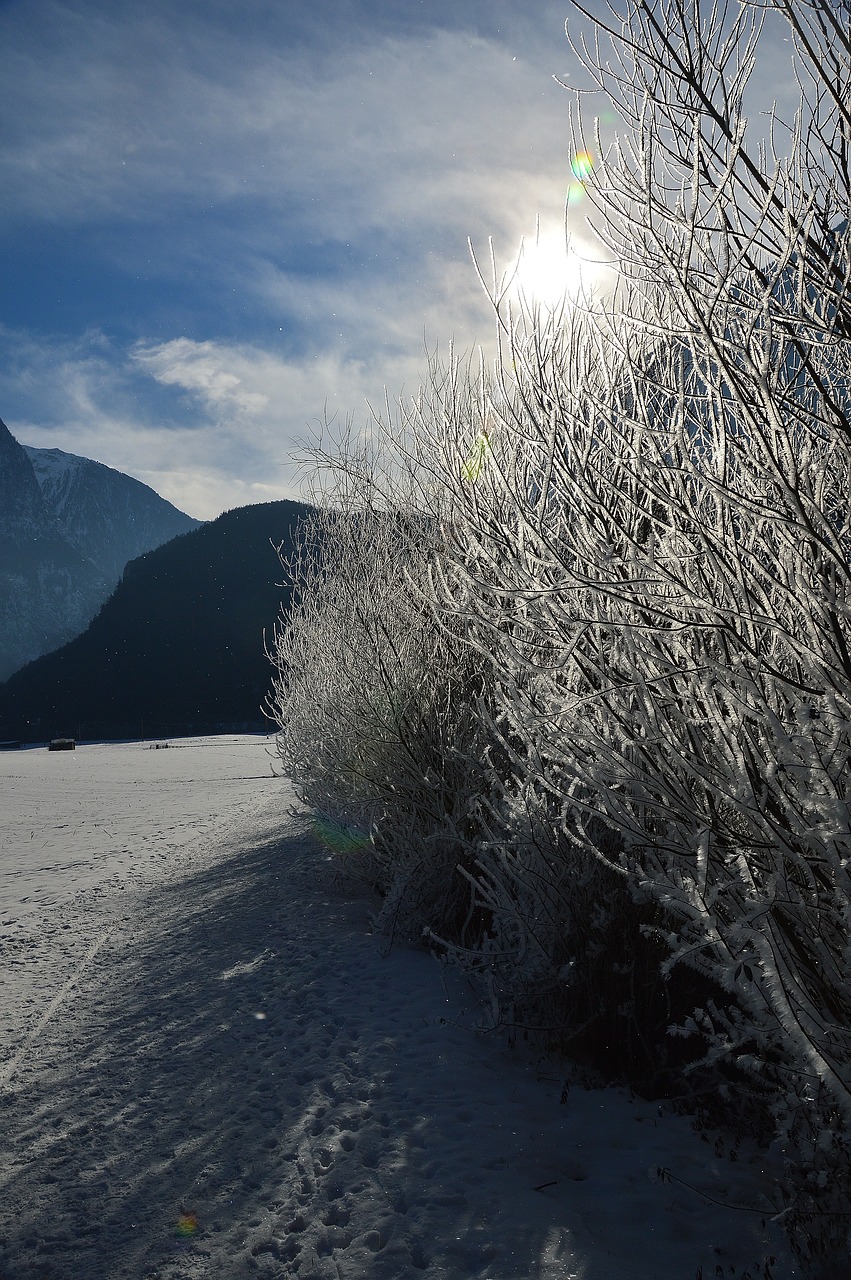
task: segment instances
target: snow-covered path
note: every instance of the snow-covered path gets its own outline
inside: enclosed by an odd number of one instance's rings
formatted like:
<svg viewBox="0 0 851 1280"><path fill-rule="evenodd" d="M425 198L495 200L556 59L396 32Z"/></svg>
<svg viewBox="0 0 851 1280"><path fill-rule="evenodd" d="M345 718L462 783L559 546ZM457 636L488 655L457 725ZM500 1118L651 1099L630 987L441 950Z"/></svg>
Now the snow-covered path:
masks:
<svg viewBox="0 0 851 1280"><path fill-rule="evenodd" d="M0 945L4 946L0 1012L0 1280L237 1280L241 1278L488 1280L680 1280L742 1274L747 1266L776 1253L775 1280L799 1275L782 1253L781 1234L755 1214L717 1208L680 1184L651 1176L659 1167L731 1204L757 1204L770 1184L744 1149L734 1162L699 1139L687 1121L616 1090L572 1089L562 1103L563 1076L470 1030L461 992L446 993L439 967L424 953L396 947L388 956L369 930L369 901L337 884L306 823L286 816L292 797L285 782L272 777L263 740L217 738L154 752L139 744L79 748L73 759L28 752L0 757L4 804L0 825ZM35 873L22 848L21 815L39 790L43 826L70 831L69 795L78 808L76 830ZM136 801L95 828L105 801L104 779L135 775ZM31 904L41 876L49 879L37 912Z"/></svg>

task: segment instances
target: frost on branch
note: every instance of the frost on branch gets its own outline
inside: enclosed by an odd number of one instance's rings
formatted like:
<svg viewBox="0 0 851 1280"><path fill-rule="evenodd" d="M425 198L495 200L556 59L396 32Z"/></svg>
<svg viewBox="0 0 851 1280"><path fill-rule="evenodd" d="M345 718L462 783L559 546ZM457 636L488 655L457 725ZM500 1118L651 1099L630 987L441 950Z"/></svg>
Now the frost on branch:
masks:
<svg viewBox="0 0 851 1280"><path fill-rule="evenodd" d="M574 115L574 150L599 157L586 185L593 221L619 276L613 293L548 313L492 287L500 350L494 371L437 363L403 418L392 465L359 472L344 453L330 469L348 485L341 515L324 512L333 550L302 569L303 605L278 647L282 756L310 802L373 831L374 879L385 895L384 924L420 930L477 973L497 1021L563 1019L560 1030L576 1035L594 994L612 997L617 973L629 980L623 1016L645 1031L654 982L664 993L692 973L697 999L687 1030L703 1039L707 1063L731 1062L766 1089L791 1165L787 1215L803 1259L833 1265L847 1238L851 1173L851 232L851 49L847 7L828 0L703 6L695 0L625 0L622 19L584 15L594 34L575 48L623 123L618 139L605 148L580 100ZM742 110L767 24L779 16L790 26L801 99L797 115L749 126ZM376 477L393 482L376 504Z"/></svg>

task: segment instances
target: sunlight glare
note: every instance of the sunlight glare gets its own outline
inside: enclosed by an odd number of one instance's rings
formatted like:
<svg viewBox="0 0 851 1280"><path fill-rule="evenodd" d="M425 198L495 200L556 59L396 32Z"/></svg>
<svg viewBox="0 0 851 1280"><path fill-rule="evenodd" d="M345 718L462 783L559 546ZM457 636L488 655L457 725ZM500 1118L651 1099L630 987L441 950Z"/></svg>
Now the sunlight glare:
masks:
<svg viewBox="0 0 851 1280"><path fill-rule="evenodd" d="M593 263L585 262L566 241L563 229L552 231L540 231L534 238L524 239L510 270L511 284L510 293L529 305L555 309L568 300L578 298L581 292L590 287Z"/></svg>

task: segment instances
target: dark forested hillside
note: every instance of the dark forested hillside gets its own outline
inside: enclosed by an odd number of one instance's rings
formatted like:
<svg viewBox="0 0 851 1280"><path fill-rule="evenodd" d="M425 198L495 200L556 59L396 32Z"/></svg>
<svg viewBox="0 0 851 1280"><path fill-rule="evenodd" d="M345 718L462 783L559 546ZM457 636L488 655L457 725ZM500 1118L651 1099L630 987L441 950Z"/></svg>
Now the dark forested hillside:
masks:
<svg viewBox="0 0 851 1280"><path fill-rule="evenodd" d="M213 730L263 722L262 707L271 677L264 649L264 631L270 638L281 606L289 603L289 589L275 547L291 547L299 520L310 511L303 503L281 501L239 508L128 563L119 586L86 631L64 647L29 664L0 687L0 736L38 740L61 734L77 737L116 737Z"/></svg>

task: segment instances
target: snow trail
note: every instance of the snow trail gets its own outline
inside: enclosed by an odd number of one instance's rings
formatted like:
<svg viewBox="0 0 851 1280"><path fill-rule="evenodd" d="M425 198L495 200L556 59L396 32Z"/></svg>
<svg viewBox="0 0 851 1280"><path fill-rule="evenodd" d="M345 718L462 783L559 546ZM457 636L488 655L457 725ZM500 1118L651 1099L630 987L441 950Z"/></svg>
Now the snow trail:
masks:
<svg viewBox="0 0 851 1280"><path fill-rule="evenodd" d="M10 1062L0 1069L0 1088L10 1081L16 1069L30 1048L31 1043L37 1040L48 1023L60 1007L73 988L77 986L85 971L100 949L111 935L107 932L98 936L84 957L80 964L62 986L32 1030L26 1034L17 1053Z"/></svg>
<svg viewBox="0 0 851 1280"><path fill-rule="evenodd" d="M371 899L334 880L334 862L313 840L307 823L285 815L293 796L286 782L256 773L253 806L238 802L238 823L202 824L199 838L113 879L106 859L103 882L59 898L29 950L41 994L52 990L54 1009L33 1018L29 1042L12 1043L11 1067L0 1093L0 1277L4 1280L285 1280L635 1280L688 1280L781 1254L781 1235L756 1216L712 1206L681 1185L660 1182L653 1173L661 1167L733 1204L759 1203L768 1185L753 1151L711 1151L686 1120L615 1090L571 1088L562 1104L563 1073L469 1030L463 990L444 988L439 967L421 951L395 947L388 955L369 929ZM194 801L202 815L220 784L211 775ZM798 1275L787 1260L773 1269L776 1280ZM8 1022L0 1030L0 1058L9 1046ZM160 814L152 807L150 850Z"/></svg>

